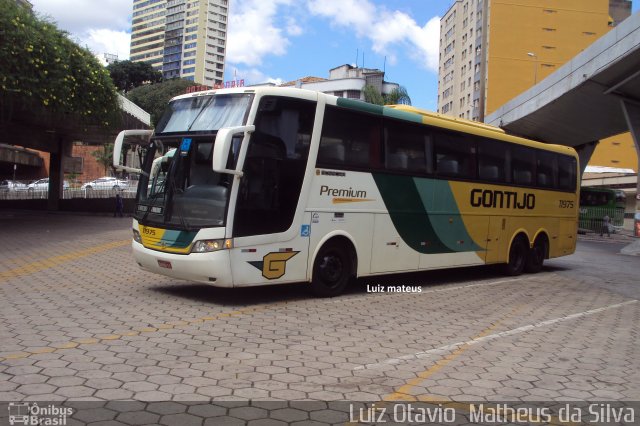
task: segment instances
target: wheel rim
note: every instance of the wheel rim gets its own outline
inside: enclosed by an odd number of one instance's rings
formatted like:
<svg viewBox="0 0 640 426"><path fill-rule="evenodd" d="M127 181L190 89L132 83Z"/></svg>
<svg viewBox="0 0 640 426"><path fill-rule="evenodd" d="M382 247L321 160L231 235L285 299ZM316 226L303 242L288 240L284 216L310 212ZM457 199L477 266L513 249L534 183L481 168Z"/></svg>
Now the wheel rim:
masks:
<svg viewBox="0 0 640 426"><path fill-rule="evenodd" d="M532 257L535 264L538 265L542 263L544 258L544 249L538 244L536 244L530 254Z"/></svg>
<svg viewBox="0 0 640 426"><path fill-rule="evenodd" d="M323 282L325 282L328 287L335 287L339 282L344 272L344 267L342 259L334 253L329 253L323 256L322 261L319 265L319 275Z"/></svg>
<svg viewBox="0 0 640 426"><path fill-rule="evenodd" d="M517 241L512 248L512 252L510 258L510 262L514 270L519 271L524 267L525 259L525 249L523 244L519 241Z"/></svg>

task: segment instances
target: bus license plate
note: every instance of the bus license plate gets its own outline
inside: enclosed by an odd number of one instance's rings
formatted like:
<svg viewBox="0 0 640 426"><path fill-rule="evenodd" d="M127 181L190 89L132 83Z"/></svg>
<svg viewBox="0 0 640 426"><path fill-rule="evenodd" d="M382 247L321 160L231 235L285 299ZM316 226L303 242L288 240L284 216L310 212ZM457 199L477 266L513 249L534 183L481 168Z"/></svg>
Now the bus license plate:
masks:
<svg viewBox="0 0 640 426"><path fill-rule="evenodd" d="M157 260L159 267L168 269L172 269L172 267L171 262L162 260Z"/></svg>

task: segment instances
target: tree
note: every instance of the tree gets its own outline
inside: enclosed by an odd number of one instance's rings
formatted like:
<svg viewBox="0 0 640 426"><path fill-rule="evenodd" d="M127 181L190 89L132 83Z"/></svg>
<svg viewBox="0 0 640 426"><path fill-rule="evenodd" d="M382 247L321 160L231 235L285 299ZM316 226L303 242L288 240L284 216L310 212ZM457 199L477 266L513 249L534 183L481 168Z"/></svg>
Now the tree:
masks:
<svg viewBox="0 0 640 426"><path fill-rule="evenodd" d="M153 83L162 81L162 74L154 69L149 63L143 62L133 62L128 60L114 62L108 65L107 68L114 83L119 90L127 92L148 82Z"/></svg>
<svg viewBox="0 0 640 426"><path fill-rule="evenodd" d="M104 174L107 175L109 169L113 169L113 153L114 145L111 143L103 145L100 150L99 148L91 153L98 163L104 167Z"/></svg>
<svg viewBox="0 0 640 426"><path fill-rule="evenodd" d="M154 127L162 115L170 99L175 96L186 93L186 88L197 84L191 81L179 79L173 79L153 84L141 86L134 89L127 93L127 98L151 114L151 122Z"/></svg>
<svg viewBox="0 0 640 426"><path fill-rule="evenodd" d="M394 89L388 94L384 96L384 105L396 105L400 104L407 105L411 105L411 100L408 94L407 90L404 86L400 86Z"/></svg>
<svg viewBox="0 0 640 426"><path fill-rule="evenodd" d="M377 88L371 85L365 85L364 90L364 94L365 102L377 105L384 105L384 99L380 92L379 92Z"/></svg>
<svg viewBox="0 0 640 426"><path fill-rule="evenodd" d="M89 124L113 125L118 118L119 108L115 88L107 72L90 51L79 46L70 40L67 33L58 29L55 25L35 16L26 8L20 6L13 0L0 0L0 75L0 121L10 122L16 111L27 112L34 115L44 115L55 116L60 120L69 120Z"/></svg>

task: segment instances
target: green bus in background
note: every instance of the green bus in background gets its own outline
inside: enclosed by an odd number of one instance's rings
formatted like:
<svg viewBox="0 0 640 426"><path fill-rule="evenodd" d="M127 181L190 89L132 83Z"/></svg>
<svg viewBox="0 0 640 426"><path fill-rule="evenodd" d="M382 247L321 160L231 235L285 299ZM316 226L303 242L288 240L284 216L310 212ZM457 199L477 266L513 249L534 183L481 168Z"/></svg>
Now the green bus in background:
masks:
<svg viewBox="0 0 640 426"><path fill-rule="evenodd" d="M605 215L609 216L611 226L618 227L623 226L626 201L626 196L623 190L616 189L602 188L582 187L580 193L579 225L579 229L600 232L602 228L603 219ZM608 231L613 232L613 228Z"/></svg>

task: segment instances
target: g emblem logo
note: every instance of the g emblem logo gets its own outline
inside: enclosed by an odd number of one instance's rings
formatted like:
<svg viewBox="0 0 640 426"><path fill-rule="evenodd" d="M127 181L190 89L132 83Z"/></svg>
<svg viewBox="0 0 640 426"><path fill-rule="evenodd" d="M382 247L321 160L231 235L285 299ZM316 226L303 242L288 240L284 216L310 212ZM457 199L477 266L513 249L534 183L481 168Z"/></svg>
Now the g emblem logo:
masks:
<svg viewBox="0 0 640 426"><path fill-rule="evenodd" d="M262 262L248 262L253 266L262 271L263 278L264 277L271 280L280 278L286 274L286 262L300 252L271 252L264 256Z"/></svg>

